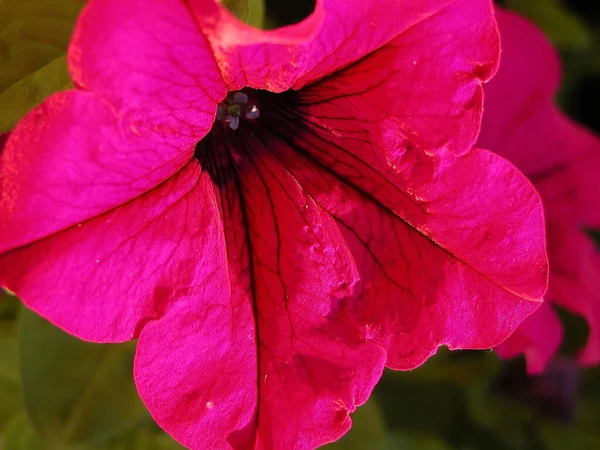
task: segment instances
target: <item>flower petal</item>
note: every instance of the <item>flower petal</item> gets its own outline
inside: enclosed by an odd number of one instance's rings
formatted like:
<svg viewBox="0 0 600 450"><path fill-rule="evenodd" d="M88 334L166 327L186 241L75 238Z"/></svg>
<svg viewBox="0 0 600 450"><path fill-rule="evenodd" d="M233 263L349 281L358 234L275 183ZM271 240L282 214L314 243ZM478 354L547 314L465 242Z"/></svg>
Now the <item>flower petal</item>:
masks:
<svg viewBox="0 0 600 450"><path fill-rule="evenodd" d="M549 197L542 187L540 192L546 205L548 248L548 253L551 264L551 274L547 297L549 301L585 318L588 325L589 333L587 341L580 353L579 363L586 365L594 365L600 363L600 294L597 283L600 278L600 255L593 243L578 227L574 226L573 218L577 217L573 209L574 199L571 195L565 195L561 197ZM564 184L559 180L546 180L549 185L566 187L564 194L573 194L567 190L570 184ZM526 352L537 351L523 346L522 351Z"/></svg>
<svg viewBox="0 0 600 450"><path fill-rule="evenodd" d="M403 202L392 206L383 205L380 195L395 196L391 191L375 192L376 200L363 193L347 196L348 205L358 205L357 212L344 212L350 208L338 207L336 218L346 229L345 235L360 268L363 279L372 280L365 288L362 300L350 311L366 321L365 333L388 349L388 366L397 369L410 369L420 364L442 344L452 348L489 348L506 338L538 305L546 286L547 266L544 250L542 211L536 194L511 166L486 152L473 150L471 155L435 171L432 180L413 193L420 200L421 212ZM504 200L507 191L517 198L513 203ZM503 190L494 192L495 184L503 185ZM455 180L469 180L463 186ZM334 202L330 200L327 209L335 206ZM316 202L327 201L318 195Z"/></svg>
<svg viewBox="0 0 600 450"><path fill-rule="evenodd" d="M268 131L280 139L277 156L321 207L333 216L343 229L366 285L363 300L356 303L353 308L365 327L364 333L388 349L388 366L409 369L421 363L442 344L455 348L480 348L491 347L506 338L515 327L537 307L546 289L547 279L543 216L540 199L530 183L509 163L489 152L475 149L459 158L441 151L430 155L409 146L394 152L371 145L361 123L345 116L342 111L328 111L320 116L307 117L299 106L298 115L305 120L291 120L274 107L274 114L283 119Z"/></svg>
<svg viewBox="0 0 600 450"><path fill-rule="evenodd" d="M465 13L457 25L463 27L465 35L479 27L485 30L491 17L491 4L486 0L455 2L451 0L432 0L413 2L386 0L358 1L318 0L314 12L304 22L271 31L261 31L241 23L215 0L189 0L201 27L210 41L226 81L231 91L246 86L278 92L291 88L298 89L357 61L401 34L458 3L465 4ZM425 52L425 57L433 53L439 58L439 49L445 47L453 38L453 32L446 32L443 36L438 28L434 33L443 39L434 50ZM482 10L489 16L480 24ZM435 42L435 38L428 38L427 45ZM478 30L475 34L479 39L482 32ZM455 25L448 21L447 25L454 29ZM453 54L454 49L447 51L448 55ZM426 25L423 31L431 31Z"/></svg>
<svg viewBox="0 0 600 450"><path fill-rule="evenodd" d="M227 91L209 44L198 28L185 3L180 0L91 0L78 20L68 54L70 71L76 85L93 91L106 100L116 109L119 115L126 115L132 123L142 122L148 129L158 127L169 133L181 133L195 136L197 141L207 133L214 119L217 104L226 96Z"/></svg>
<svg viewBox="0 0 600 450"><path fill-rule="evenodd" d="M559 348L563 335L561 323L556 314L552 309L548 302L544 302L533 314L525 319L519 326L516 331L512 334L503 342L494 349L501 357L506 359L514 357L524 353L527 363L527 369L529 373L534 374L542 373L551 359Z"/></svg>
<svg viewBox="0 0 600 450"><path fill-rule="evenodd" d="M148 324L141 335L136 362L136 379L140 392L159 424L190 448L286 448L311 449L340 437L350 426L349 412L365 401L381 374L385 360L384 350L372 342L362 339L359 328L328 317L354 295L357 273L336 224L305 195L280 165L273 158L249 155L247 159L236 160L236 173L198 213L213 214L216 204L224 221L217 232L227 238L200 251L214 256L214 263L200 271L193 284L203 288L178 304L162 319Z"/></svg>
<svg viewBox="0 0 600 450"><path fill-rule="evenodd" d="M543 34L528 21L515 13L496 8L496 17L501 35L502 58L499 70L490 83L485 86L485 110L481 133L477 145L498 152L527 173L532 172L531 165L537 165L533 170L543 170L559 162L556 158L565 158L563 152L547 151L547 147L560 149L569 142L553 143L552 133L530 133L529 129L540 129L541 124L550 131L565 118L552 107L552 99L558 87L560 79L559 57ZM523 126L526 121L531 121L530 126ZM536 145L540 138L544 142Z"/></svg>
<svg viewBox="0 0 600 450"><path fill-rule="evenodd" d="M351 66L303 91L303 100L308 106L307 115L324 115L346 121L351 116L370 132L369 139L376 144L389 148L397 147L403 139L426 152L446 150L460 155L472 149L479 132L483 98L482 82L487 81L495 72L499 56L499 38L489 1L469 0L454 3L415 24L382 47Z"/></svg>
<svg viewBox="0 0 600 450"><path fill-rule="evenodd" d="M24 245L82 222L112 209L148 191L175 173L189 161L193 153L187 136L148 136L135 130L106 104L90 92L70 91L52 96L20 122L8 141L0 159L0 184L1 188L0 209L3 219L0 225L0 252Z"/></svg>
<svg viewBox="0 0 600 450"><path fill-rule="evenodd" d="M210 223L195 221L187 212L197 206L189 194L197 185L200 170L197 163L191 163L174 177L138 199L88 221L0 257L0 285L16 293L26 305L73 335L96 342L113 342L130 340L138 334L140 328L146 321L162 316L169 305L190 288L191 271L202 257L191 251L199 239L210 232Z"/></svg>
<svg viewBox="0 0 600 450"><path fill-rule="evenodd" d="M2 241L0 252L28 243L105 212L149 190L175 173L192 157L191 147L208 133L214 121L218 102L225 97L227 90L209 45L184 3L176 0L123 1L113 0L96 0L88 3L78 22L69 52L69 63L74 80L80 90L54 95L21 122L2 157L0 173L3 194L0 205L0 211L7 219L0 226Z"/></svg>
<svg viewBox="0 0 600 450"><path fill-rule="evenodd" d="M558 86L560 70L558 56L542 33L524 18L497 8L497 17L502 39L503 57L498 75L486 86L486 109L478 144L486 146L517 165L534 183L544 202L551 273L547 296L548 300L587 318L590 328L590 336L581 357L587 365L600 361L600 297L593 283L600 275L600 265L592 242L583 232L585 228L600 227L600 210L595 206L600 200L597 178L600 168L600 140L590 132L571 121L554 105L552 98ZM540 336L535 338L533 324L540 324L549 315L541 311L539 318L532 317L517 332L520 337L527 335L529 339L510 339L511 355L517 354L518 343L528 359L528 369L532 372L541 372L558 347L553 343L560 338L557 330L551 340L548 334L559 327L548 321L548 330L539 330ZM506 355L505 346L500 349L501 355Z"/></svg>
<svg viewBox="0 0 600 450"><path fill-rule="evenodd" d="M185 249L190 265L185 268L186 283L173 291L178 299L162 317L157 316L145 326L140 336L135 359L134 375L139 392L157 422L177 440L193 448L226 448L227 438L237 434L243 435L247 427L252 434L257 400L257 347L252 300L249 294L247 267L243 266L241 252L228 261L223 224L219 217L219 203L207 172L203 172L189 195L188 208L172 212L187 223L187 236L180 242Z"/></svg>

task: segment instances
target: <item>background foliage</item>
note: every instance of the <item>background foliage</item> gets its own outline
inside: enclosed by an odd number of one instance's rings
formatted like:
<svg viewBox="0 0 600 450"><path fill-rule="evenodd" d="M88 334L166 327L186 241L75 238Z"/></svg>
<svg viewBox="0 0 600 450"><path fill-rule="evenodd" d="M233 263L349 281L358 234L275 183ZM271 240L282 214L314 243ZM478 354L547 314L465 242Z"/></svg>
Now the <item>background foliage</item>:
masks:
<svg viewBox="0 0 600 450"><path fill-rule="evenodd" d="M586 324L581 318L562 314L567 336L559 358L544 377L527 378L522 359L502 363L493 352L440 352L422 367L411 372L386 372L371 400L354 414L354 428L345 438L327 447L333 450L397 450L504 449L519 450L600 449L600 369L580 370L570 357L586 340ZM96 345L75 340L20 305L17 299L5 293L0 303L0 448L7 450L168 450L182 448L155 425L136 393L131 376L134 343L119 345ZM51 93L71 86L64 57L74 22L85 1L81 0L0 0L0 132L7 132L30 109ZM595 111L600 101L600 4L584 0L506 0L500 3L533 19L560 49L564 65L563 86L557 101L569 115L600 132L600 115ZM311 13L311 0L225 0L226 5L243 20L255 26L270 28L295 22Z"/></svg>

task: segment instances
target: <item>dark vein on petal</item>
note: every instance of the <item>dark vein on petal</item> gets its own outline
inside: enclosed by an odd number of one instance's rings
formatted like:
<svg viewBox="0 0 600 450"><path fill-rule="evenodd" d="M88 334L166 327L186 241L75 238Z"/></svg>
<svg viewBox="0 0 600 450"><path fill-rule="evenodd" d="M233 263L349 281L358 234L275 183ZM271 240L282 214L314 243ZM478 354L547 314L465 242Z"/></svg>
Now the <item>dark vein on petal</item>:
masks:
<svg viewBox="0 0 600 450"><path fill-rule="evenodd" d="M260 335L258 315L259 309L254 275L255 271L255 264L253 254L253 247L250 236L248 211L245 197L244 196L240 172L234 163L234 155L228 141L226 148L230 163L233 168L232 172L236 191L237 192L244 225L245 240L247 245L249 270L251 274L250 279L251 295L255 318L255 329L256 349L257 367L256 382L257 394L256 421L258 425L260 418L260 414L261 384L260 380L261 376L261 359L259 347L260 345ZM257 435L255 430L254 438L256 441ZM256 430L259 430L257 425Z"/></svg>
<svg viewBox="0 0 600 450"><path fill-rule="evenodd" d="M311 154L310 150L304 148L268 122L262 125L284 142L290 148L342 183L347 185L381 209L387 211L395 217L402 221L405 225L415 230L421 235L452 258L457 260L492 283L509 293L516 296L529 299L522 294L514 292L507 287L498 283L487 275L474 268L472 265L455 255L428 235L416 228L409 222L405 219L397 214L372 195L350 179L343 177ZM350 153L338 145L326 140L315 131L311 130L311 126L317 126L300 112L294 111L295 117L286 116L286 120L282 120L277 123L278 126L285 125L290 132L288 135L298 137L303 133L309 132L328 144L333 146L372 170L377 174L382 175L381 173L368 164L363 161L359 160L357 156ZM402 191L390 181L383 177L389 184L393 185L394 189L412 201L408 195ZM304 125L292 130L292 124L297 122L302 119L300 123ZM279 112L285 113L281 103L277 102L279 108ZM321 207L327 210L323 205L317 203ZM293 108L287 107L288 112ZM330 131L323 128L323 131Z"/></svg>

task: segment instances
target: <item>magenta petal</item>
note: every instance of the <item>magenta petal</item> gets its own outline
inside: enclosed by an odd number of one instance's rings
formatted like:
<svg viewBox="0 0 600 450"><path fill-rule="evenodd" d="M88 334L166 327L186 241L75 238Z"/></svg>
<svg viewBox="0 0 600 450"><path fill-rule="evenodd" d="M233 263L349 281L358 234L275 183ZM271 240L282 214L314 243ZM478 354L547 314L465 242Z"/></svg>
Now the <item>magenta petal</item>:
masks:
<svg viewBox="0 0 600 450"><path fill-rule="evenodd" d="M217 199L208 175L204 172L189 194L185 212L181 211L188 226L186 239L180 242L187 251L186 283L173 291L178 300L164 315L148 323L141 334L136 356L134 373L139 392L154 417L161 426L181 442L193 448L226 448L226 437L247 427L254 433L253 421L257 404L257 375L256 336L251 299L246 291L247 275L237 273L241 268L232 261L233 270L229 270L222 222L219 221Z"/></svg>
<svg viewBox="0 0 600 450"><path fill-rule="evenodd" d="M546 208L546 213L549 219L547 224L549 244L549 258L552 263L548 297L549 301L568 310L573 313L584 317L587 321L589 332L588 340L580 353L580 363L587 365L594 365L600 363L600 292L597 284L600 279L600 259L598 251L588 237L577 228L573 227L573 209L569 208L559 213L555 208L561 203L557 201L547 202L552 208ZM563 204L573 206L568 196ZM522 347L523 352L533 351L529 348Z"/></svg>
<svg viewBox="0 0 600 450"><path fill-rule="evenodd" d="M388 350L388 365L395 368L411 368L421 363L441 344L456 348L484 348L493 346L506 338L526 316L538 307L547 285L547 262L545 248L543 214L540 200L532 185L508 162L489 152L475 149L459 158L443 151L428 155L409 145L393 151L371 145L361 123L346 117L344 111L331 108L321 115L315 107L304 129L297 129L285 110L274 112L289 120L274 131L282 141L276 152L286 167L321 207L335 218L350 246L364 283L363 297L355 303L346 303L346 312L357 317L366 339L374 340ZM300 117L307 111L299 107Z"/></svg>
<svg viewBox="0 0 600 450"><path fill-rule="evenodd" d="M200 25L210 41L226 81L232 91L247 86L280 92L291 88L298 89L328 75L356 61L385 44L398 35L455 6L452 0L404 1L374 0L367 1L353 0L317 0L314 13L301 23L271 31L261 31L241 23L214 0L190 0ZM480 1L467 1L466 12L457 25L474 31L483 10L491 17L490 4ZM439 57L439 48L431 48L424 56L432 53ZM454 35L450 32L441 37L445 40ZM435 39L429 39L427 44L430 48ZM474 34L481 39L481 29ZM487 25L478 25L483 28Z"/></svg>
<svg viewBox="0 0 600 450"><path fill-rule="evenodd" d="M503 340L537 307L546 287L547 268L544 250L542 210L536 193L513 167L489 153L474 150L456 162L442 164L433 170L433 178L422 186L412 188L413 205L393 192L379 193L376 202L364 195L349 197L347 202L360 205L360 213L345 213L341 209L336 217L346 229L345 236L350 244L364 279L372 281L365 285L363 297L350 312L360 315L366 323L365 334L388 349L387 366L398 369L410 369L421 363L442 344L452 348L488 348ZM504 201L507 190L519 199L509 202ZM456 181L469 179L468 186ZM499 190L495 189L496 182L503 187ZM394 240L385 239L385 236L395 236Z"/></svg>
<svg viewBox="0 0 600 450"><path fill-rule="evenodd" d="M205 179L198 189L211 193L188 214L210 218L220 213L223 220L199 247L199 255L205 255L201 265L191 272L193 290L162 319L148 324L141 335L136 362L136 379L141 394L159 424L184 444L195 448L273 448L311 449L340 437L350 426L349 412L365 401L381 374L385 360L384 349L362 338L359 327L331 318L354 295L358 274L336 225L299 187L280 164L268 156L260 157L249 155L231 182L215 191Z"/></svg>
<svg viewBox="0 0 600 450"><path fill-rule="evenodd" d="M209 223L195 221L186 212L196 206L197 199L189 197L198 181L200 169L197 163L191 163L175 176L147 194L118 208L23 248L6 254L0 258L0 285L18 294L25 304L63 329L81 338L98 342L126 341L137 336L138 330L145 322L162 316L169 305L190 289L191 270L197 262L189 252L209 229Z"/></svg>
<svg viewBox="0 0 600 450"><path fill-rule="evenodd" d="M218 102L225 97L227 90L207 41L195 23L184 3L176 0L102 0L88 2L77 24L69 52L69 63L75 83L80 90L54 95L21 121L2 156L0 178L3 193L0 210L4 220L0 226L0 252L23 245L91 218L138 196L170 177L191 158L193 145L207 134L213 124Z"/></svg>
<svg viewBox="0 0 600 450"><path fill-rule="evenodd" d="M497 38L489 1L318 1L316 13L301 24L266 33L241 24L213 0L190 0L194 15L188 15L188 1L91 0L78 24L68 60L79 90L54 96L20 123L2 156L3 215L0 284L18 293L26 304L76 336L101 342L140 338L135 363L135 377L140 393L158 424L190 448L311 449L340 437L350 426L349 413L366 400L386 364L394 368L412 368L423 362L440 344L455 348L487 348L500 342L537 307L546 287L547 270L540 200L530 184L506 161L486 151L470 150L479 122L482 83L496 70ZM205 138L226 90L252 86L247 92L261 115L227 123L220 118ZM400 62L379 78L390 58Z"/></svg>
<svg viewBox="0 0 600 450"><path fill-rule="evenodd" d="M554 355L558 349L562 338L562 326L556 314L547 302L544 302L534 313L523 321L512 335L494 349L503 358L511 358L524 353L527 363L527 369L529 373L538 374L543 372L548 362Z"/></svg>
<svg viewBox="0 0 600 450"><path fill-rule="evenodd" d="M470 151L479 133L483 97L481 84L494 74L499 55L498 35L490 4L480 1L460 1L453 4L412 26L381 48L351 66L307 89L303 98L309 106L308 115L327 116L337 128L351 126L342 122L351 119L362 122L361 128L370 133L364 137L394 152L408 144L427 152L446 150L459 154Z"/></svg>
<svg viewBox="0 0 600 450"><path fill-rule="evenodd" d="M502 39L503 57L498 74L486 87L486 106L479 143L509 159L531 179L541 196L545 210L549 258L551 270L547 300L587 318L590 329L590 336L581 357L582 363L591 364L600 362L600 297L594 284L600 277L600 265L592 241L582 232L586 228L600 227L600 211L596 206L600 201L600 191L597 180L600 169L600 140L590 132L572 122L553 104L553 96L558 86L560 69L557 55L541 32L526 20L514 14L497 9L497 17ZM530 372L540 372L552 357L562 336L558 325L545 308L538 317L531 317L499 350L501 355L508 356L525 353ZM547 320L546 328L541 324Z"/></svg>
<svg viewBox="0 0 600 450"><path fill-rule="evenodd" d="M120 205L142 194L171 176L190 160L193 150L189 138L178 136L144 136L112 111L107 104L89 92L69 91L52 96L20 122L12 134L0 158L0 187L2 191L0 209L3 219L0 223L0 252L20 246L78 224Z"/></svg>
<svg viewBox="0 0 600 450"><path fill-rule="evenodd" d="M179 0L91 0L78 20L69 50L69 66L76 85L93 91L106 100L122 115L145 132L156 129L165 134L181 134L201 139L209 129L216 111L216 104L224 98L227 91L210 47L194 21L185 3Z"/></svg>

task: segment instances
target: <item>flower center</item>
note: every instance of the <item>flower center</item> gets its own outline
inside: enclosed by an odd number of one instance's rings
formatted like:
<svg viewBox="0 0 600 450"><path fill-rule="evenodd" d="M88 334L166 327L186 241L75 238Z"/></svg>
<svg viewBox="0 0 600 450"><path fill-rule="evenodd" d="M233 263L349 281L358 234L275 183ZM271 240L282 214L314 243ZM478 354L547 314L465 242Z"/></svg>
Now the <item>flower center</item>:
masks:
<svg viewBox="0 0 600 450"><path fill-rule="evenodd" d="M259 109L255 101L249 99L249 96L245 93L241 91L238 91L229 93L225 100L218 105L216 120L227 123L232 130L237 130L240 124L240 119L252 121L258 118L260 114Z"/></svg>
<svg viewBox="0 0 600 450"><path fill-rule="evenodd" d="M207 135L196 144L194 154L204 171L208 172L215 185L231 187L233 182L239 179L242 174L255 170L261 159L276 157L288 140L298 138L299 133L303 130L304 117L300 111L301 100L297 92L291 91L280 93L245 88L239 91L231 92L218 106L215 122Z"/></svg>

